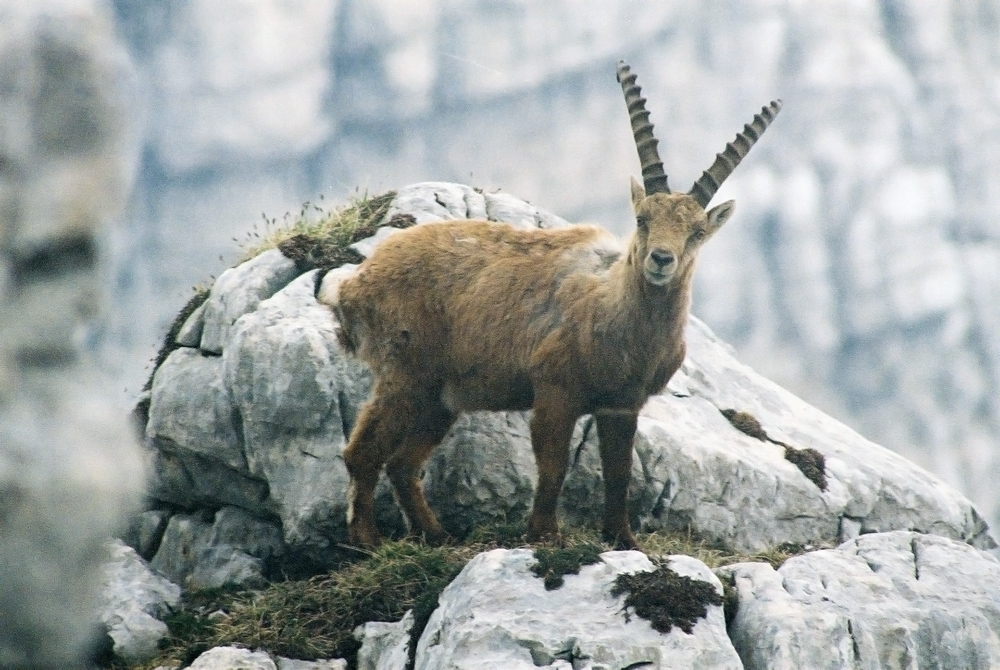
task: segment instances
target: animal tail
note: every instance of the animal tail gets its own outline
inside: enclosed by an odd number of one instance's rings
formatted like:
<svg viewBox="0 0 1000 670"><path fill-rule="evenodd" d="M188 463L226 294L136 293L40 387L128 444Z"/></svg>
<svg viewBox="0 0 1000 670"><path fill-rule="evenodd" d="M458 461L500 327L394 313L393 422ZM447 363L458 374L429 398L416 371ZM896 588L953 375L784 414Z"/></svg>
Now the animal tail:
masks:
<svg viewBox="0 0 1000 670"><path fill-rule="evenodd" d="M340 303L340 285L354 273L349 270L343 270L338 268L328 272L317 279L315 294L317 301L331 310L335 321L335 331L339 345L349 354L356 355L358 346L356 341L351 335L350 316Z"/></svg>

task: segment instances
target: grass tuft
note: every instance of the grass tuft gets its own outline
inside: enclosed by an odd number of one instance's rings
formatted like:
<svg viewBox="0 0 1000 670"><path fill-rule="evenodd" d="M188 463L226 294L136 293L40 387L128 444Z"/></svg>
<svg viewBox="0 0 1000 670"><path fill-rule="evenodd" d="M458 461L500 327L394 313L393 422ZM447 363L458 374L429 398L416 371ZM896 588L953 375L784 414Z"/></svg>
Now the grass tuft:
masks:
<svg viewBox="0 0 1000 670"><path fill-rule="evenodd" d="M243 262L275 247L297 264L299 270L303 272L316 268L327 270L348 263L359 263L363 258L356 252L349 249L349 245L375 234L380 227L387 226L405 228L415 224L415 219L410 215L396 215L388 221L384 220L396 192L390 191L370 198L365 194L349 202L346 206L328 211L307 202L298 216L286 222L285 226L271 230L247 249L239 262Z"/></svg>

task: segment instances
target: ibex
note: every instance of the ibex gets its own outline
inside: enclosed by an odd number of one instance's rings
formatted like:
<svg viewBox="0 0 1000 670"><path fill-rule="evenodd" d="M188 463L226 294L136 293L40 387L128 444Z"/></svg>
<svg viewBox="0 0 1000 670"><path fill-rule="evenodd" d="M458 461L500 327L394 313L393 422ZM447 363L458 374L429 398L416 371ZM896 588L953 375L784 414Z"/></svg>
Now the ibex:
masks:
<svg viewBox="0 0 1000 670"><path fill-rule="evenodd" d="M411 530L434 542L447 537L424 497L420 477L426 460L462 410L533 410L530 427L539 480L528 525L528 540L558 538L557 501L567 469L570 442L576 419L590 412L596 419L605 488L604 537L619 547L637 547L629 522L627 500L637 416L650 395L660 392L685 358L684 336L696 257L701 245L731 217L735 204L731 200L706 211L707 204L780 110L780 100L763 108L685 194L670 192L641 92L627 65L619 62L618 71L641 164L644 186L631 179L631 197L637 225L624 251L612 235L595 226L526 230L487 221L440 222L410 228L387 239L353 276L319 295L338 315L342 345L370 365L376 377L372 396L359 415L343 456L349 473L348 522L350 541L366 547L381 542L373 515L374 490L383 464Z"/></svg>

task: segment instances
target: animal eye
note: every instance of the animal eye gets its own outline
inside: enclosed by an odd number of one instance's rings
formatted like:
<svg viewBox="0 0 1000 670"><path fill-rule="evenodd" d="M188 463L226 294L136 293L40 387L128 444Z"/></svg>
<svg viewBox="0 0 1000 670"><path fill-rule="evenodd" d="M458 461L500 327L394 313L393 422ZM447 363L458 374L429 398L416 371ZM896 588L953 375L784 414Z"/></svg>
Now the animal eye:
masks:
<svg viewBox="0 0 1000 670"><path fill-rule="evenodd" d="M638 215L637 218L637 224L639 228L646 229L648 226L648 216L644 215Z"/></svg>
<svg viewBox="0 0 1000 670"><path fill-rule="evenodd" d="M703 229L698 229L692 234L691 238L695 241L700 241L704 239L706 235L706 231Z"/></svg>

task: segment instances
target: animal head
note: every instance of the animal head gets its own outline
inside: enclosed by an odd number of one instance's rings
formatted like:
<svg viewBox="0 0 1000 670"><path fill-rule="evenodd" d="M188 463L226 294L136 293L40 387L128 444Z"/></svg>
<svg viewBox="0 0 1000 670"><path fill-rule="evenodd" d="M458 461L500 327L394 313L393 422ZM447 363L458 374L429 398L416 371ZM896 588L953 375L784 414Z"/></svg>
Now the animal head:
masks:
<svg viewBox="0 0 1000 670"><path fill-rule="evenodd" d="M701 245L721 227L734 211L734 202L730 200L707 211L689 194L655 193L647 195L645 189L633 177L632 182L632 203L636 218L636 231L633 242L636 261L640 262L645 280L652 285L666 285L681 270L687 268L694 260Z"/></svg>
<svg viewBox="0 0 1000 670"><path fill-rule="evenodd" d="M637 225L632 252L635 262L641 266L644 279L650 284L661 286L670 282L678 273L692 264L702 244L718 230L733 214L736 204L730 200L705 211L712 197L772 121L782 106L780 100L773 101L758 114L716 158L712 166L702 174L688 193L671 193L657 148L658 143L635 76L623 61L618 63L618 79L623 89L641 165L644 184L640 185L634 177L631 182L631 197Z"/></svg>

